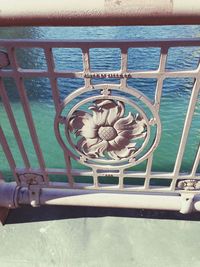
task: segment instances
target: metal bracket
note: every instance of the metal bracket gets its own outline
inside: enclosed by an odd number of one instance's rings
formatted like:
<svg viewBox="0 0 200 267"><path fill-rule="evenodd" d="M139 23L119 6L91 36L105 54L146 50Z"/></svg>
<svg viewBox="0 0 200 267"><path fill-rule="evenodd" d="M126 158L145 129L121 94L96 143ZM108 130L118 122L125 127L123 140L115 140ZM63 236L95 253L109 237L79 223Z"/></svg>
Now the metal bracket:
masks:
<svg viewBox="0 0 200 267"><path fill-rule="evenodd" d="M40 205L40 195L42 186L45 185L45 180L43 176L43 175L36 173L22 173L24 174L20 174L19 177L20 185L23 186L28 187L29 193L29 197L31 206L35 207L39 207Z"/></svg>
<svg viewBox="0 0 200 267"><path fill-rule="evenodd" d="M189 193L184 193L182 194L181 195L181 204L180 213L185 214L187 214L192 212L194 207L193 200L194 202L194 196L196 195Z"/></svg>
<svg viewBox="0 0 200 267"><path fill-rule="evenodd" d="M179 181L177 186L178 188L179 189L191 191L196 190L200 190L200 181L195 179L186 179L188 180L183 180Z"/></svg>

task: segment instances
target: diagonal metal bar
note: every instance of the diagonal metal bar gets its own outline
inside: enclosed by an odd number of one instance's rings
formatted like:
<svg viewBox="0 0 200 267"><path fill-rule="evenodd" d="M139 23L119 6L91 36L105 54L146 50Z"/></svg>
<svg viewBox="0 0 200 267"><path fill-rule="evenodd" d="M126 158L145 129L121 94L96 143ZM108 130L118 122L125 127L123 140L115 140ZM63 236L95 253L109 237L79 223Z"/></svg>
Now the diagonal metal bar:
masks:
<svg viewBox="0 0 200 267"><path fill-rule="evenodd" d="M57 112L60 106L60 94L57 83L57 78L55 75L55 66L53 56L52 49L53 48L49 47L45 49L45 52L48 69L48 77L50 81L51 85L53 98L56 112ZM71 173L71 162L70 157L67 152L64 152L64 157L67 170L66 175L67 173L68 181L70 186L73 187L74 181L73 177Z"/></svg>
<svg viewBox="0 0 200 267"><path fill-rule="evenodd" d="M18 75L18 67L17 62L15 56L15 51L13 47L9 47L9 49L8 49L11 66L14 69L16 73L15 78L16 86L17 84L18 92L20 97L26 120L29 130L30 134L33 144L38 160L41 169L46 180L46 182L48 182L48 178L44 168L46 168L45 163L42 152L39 142L36 130L31 111L28 98L25 90L23 78Z"/></svg>
<svg viewBox="0 0 200 267"><path fill-rule="evenodd" d="M191 172L191 176L192 178L195 177L196 172L200 162L200 145L199 145L196 156L194 162L193 167Z"/></svg>
<svg viewBox="0 0 200 267"><path fill-rule="evenodd" d="M18 178L16 174L16 164L11 151L6 138L2 129L0 125L0 142L6 157L9 164L9 165L14 177L15 177L16 181L18 181Z"/></svg>
<svg viewBox="0 0 200 267"><path fill-rule="evenodd" d="M4 106L8 116L13 132L17 143L23 159L24 163L26 167L26 168L30 168L30 164L25 148L21 137L17 126L13 112L10 104L9 99L6 92L4 84L2 80L2 78L0 78L0 95L3 101Z"/></svg>
<svg viewBox="0 0 200 267"><path fill-rule="evenodd" d="M49 48L49 47L45 49L46 63L47 61L48 71L48 77L50 80L52 91L53 98L56 112L60 104L60 95L59 90L57 84L57 77L55 77L55 66L52 52L52 48Z"/></svg>
<svg viewBox="0 0 200 267"><path fill-rule="evenodd" d="M168 47L162 47L161 51L160 62L158 70L159 74L159 77L157 81L154 104L158 112L159 112L160 108L160 103L162 94L163 84L164 78L162 74L165 72L166 60L167 62ZM153 161L153 155L152 153L148 159L147 158L146 176L144 187L145 189L149 188L150 179L151 177L151 173Z"/></svg>
<svg viewBox="0 0 200 267"><path fill-rule="evenodd" d="M196 103L198 99L198 96L200 88L200 72L195 81L190 99L186 116L184 125L181 139L178 151L177 156L175 163L174 170L173 172L175 177L171 185L173 191L175 189L176 183L182 162L187 141L188 136L190 129L195 108Z"/></svg>

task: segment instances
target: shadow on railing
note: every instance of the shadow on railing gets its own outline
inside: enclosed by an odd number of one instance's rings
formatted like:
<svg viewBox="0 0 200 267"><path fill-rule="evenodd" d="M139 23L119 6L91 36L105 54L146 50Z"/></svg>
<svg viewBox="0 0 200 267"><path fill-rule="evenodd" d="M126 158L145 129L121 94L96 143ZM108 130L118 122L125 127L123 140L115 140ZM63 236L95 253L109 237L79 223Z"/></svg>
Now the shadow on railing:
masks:
<svg viewBox="0 0 200 267"><path fill-rule="evenodd" d="M91 218L117 217L132 218L143 218L165 220L181 220L200 221L200 213L198 212L190 214L182 214L178 212L173 211L151 210L125 209L113 208L109 208L101 207L103 208L89 207L67 206L68 207L58 206L42 206L36 209L29 206L23 206L19 209L11 210L4 224L12 224L25 223L45 221L60 220L66 219Z"/></svg>

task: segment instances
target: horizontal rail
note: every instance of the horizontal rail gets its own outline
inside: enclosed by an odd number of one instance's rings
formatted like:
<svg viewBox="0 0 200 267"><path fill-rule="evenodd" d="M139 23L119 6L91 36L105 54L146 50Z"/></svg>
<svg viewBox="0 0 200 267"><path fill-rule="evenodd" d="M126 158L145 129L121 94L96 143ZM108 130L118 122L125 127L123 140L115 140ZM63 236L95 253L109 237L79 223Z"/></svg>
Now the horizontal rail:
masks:
<svg viewBox="0 0 200 267"><path fill-rule="evenodd" d="M38 2L33 0L25 1L27 0L9 0L11 1L1 0L1 7L0 26L108 26L131 25L161 25L200 24L200 5L199 1L193 0L183 2L182 0L128 0L124 1L104 0L87 0L83 1L75 0L64 1L66 0L49 1L48 4L42 1Z"/></svg>
<svg viewBox="0 0 200 267"><path fill-rule="evenodd" d="M33 69L29 70L23 69L18 69L17 72L19 77L29 78L40 77L49 77L49 72L47 71L38 69L38 70ZM162 73L163 78L174 78L181 77L179 78L189 77L194 78L198 75L198 70L192 70L190 71L166 71ZM128 76L128 78L157 78L161 75L159 71L129 71L126 73ZM121 71L96 71L94 72L90 72L89 76L92 78L112 78L120 79ZM83 72L75 72L61 71L55 70L54 73L54 77L57 78L85 78L87 74ZM16 76L16 72L11 70L0 70L0 76L3 77L14 77Z"/></svg>
<svg viewBox="0 0 200 267"><path fill-rule="evenodd" d="M114 40L112 39L100 39L96 40L92 39L91 40L87 39L86 40L74 39L65 40L61 39L62 40L56 39L41 40L23 39L0 39L0 45L3 46L19 48L32 47L36 48L38 47L45 48L49 47L58 48L79 48L83 46L90 48L117 48L121 47L125 48L136 47L142 48L147 47L175 47L200 46L200 38L180 38L166 39L161 39L127 39L129 40L123 39Z"/></svg>
<svg viewBox="0 0 200 267"><path fill-rule="evenodd" d="M173 173L174 172L151 172L150 178L161 179L172 179L175 177ZM67 169L62 168L46 168L45 171L47 174L58 175L65 175L67 171ZM125 177L140 178L145 178L146 176L146 172L128 171L124 171L124 173ZM72 175L76 176L80 175L85 177L94 175L93 174L93 172L89 170L77 169L72 169ZM42 173L42 171L41 169L29 168L30 169L22 168L16 168L16 172L19 174L28 173L26 172L38 173ZM194 178L196 179L200 179L200 175L198 174L197 174L193 176L189 173L179 173L179 177L181 177L181 179L190 179ZM115 176L119 174L120 173L110 172L108 173L113 175L111 176ZM98 175L103 176L105 175L103 174L108 172L104 171L99 173L98 174Z"/></svg>
<svg viewBox="0 0 200 267"><path fill-rule="evenodd" d="M127 208L146 209L169 210L179 211L184 214L189 213L193 211L200 211L200 194L185 194L171 193L159 194L154 195L150 193L142 194L138 193L118 192L106 192L94 190L82 190L62 189L42 188L38 196L39 204L42 205L68 205L87 206L104 207ZM15 208L21 205L27 204L31 204L30 191L25 187L18 187L16 183L0 183L0 202L2 207L11 208Z"/></svg>

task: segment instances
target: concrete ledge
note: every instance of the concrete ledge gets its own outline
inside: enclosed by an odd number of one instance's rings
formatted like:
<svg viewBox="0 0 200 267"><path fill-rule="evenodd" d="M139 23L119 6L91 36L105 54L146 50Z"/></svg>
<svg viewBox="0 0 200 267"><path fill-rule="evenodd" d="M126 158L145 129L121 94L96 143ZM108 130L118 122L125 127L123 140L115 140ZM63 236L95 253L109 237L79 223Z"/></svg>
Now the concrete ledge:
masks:
<svg viewBox="0 0 200 267"><path fill-rule="evenodd" d="M198 234L200 225L199 218L199 214L183 215L177 212L173 212L153 211L157 219L153 219L151 215L152 211L137 211L131 209L127 210L78 207L46 207L37 208L25 207L21 209L16 209L11 211L4 227L0 227L0 242L2 245L0 251L0 258L1 266L10 267L33 267L37 266L46 267L50 267L61 266L59 267L72 266L88 267L101 266L108 267L112 266L119 267L123 266L127 267L131 266L138 267L161 267L166 266L175 267L179 266L184 267L199 267L200 258L199 247L200 243Z"/></svg>

